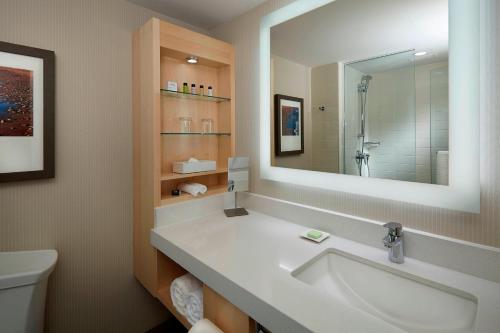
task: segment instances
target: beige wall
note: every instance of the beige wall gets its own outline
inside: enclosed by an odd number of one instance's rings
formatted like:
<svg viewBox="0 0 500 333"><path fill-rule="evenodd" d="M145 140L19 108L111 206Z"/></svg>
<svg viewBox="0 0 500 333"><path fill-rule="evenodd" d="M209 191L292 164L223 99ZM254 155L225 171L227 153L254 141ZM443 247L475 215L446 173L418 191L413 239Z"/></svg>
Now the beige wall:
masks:
<svg viewBox="0 0 500 333"><path fill-rule="evenodd" d="M59 251L60 258L49 284L47 322L47 332L73 333L78 332L130 332L143 333L166 318L166 311L140 285L132 276L132 191L131 36L133 31L153 16L152 12L120 0L2 0L0 4L0 40L54 50L56 57L56 179L48 180L0 184L0 250L12 250L54 248Z"/></svg>
<svg viewBox="0 0 500 333"><path fill-rule="evenodd" d="M283 156L275 156L273 146L272 153L273 166L298 169L311 169L312 165L312 153L311 140L312 136L311 121L311 71L309 67L302 65L281 57L272 56L271 67L272 73L271 78L273 90L271 100L273 104L272 109L274 110L274 94L280 94L304 99L304 153L299 155ZM274 111L271 113L273 125L274 123ZM271 137L274 143L274 130Z"/></svg>
<svg viewBox="0 0 500 333"><path fill-rule="evenodd" d="M311 110L312 118L312 125L313 130L312 135L312 169L316 171L332 172L339 173L339 95L338 64L334 63L315 67L311 69L311 100L312 106ZM318 109L323 106L325 107L325 112Z"/></svg>
<svg viewBox="0 0 500 333"><path fill-rule="evenodd" d="M500 160L500 94L496 93L498 85L493 77L500 77L500 66L495 61L496 54L500 53L497 37L500 33L500 25L490 26L487 32L484 54L488 54L485 71L485 83L482 87L483 98L481 116L481 214L472 214L456 212L410 204L310 188L261 180L259 174L259 26L261 16L291 2L291 0L271 0L232 22L214 29L213 34L235 45L237 63L236 82L237 106L237 154L248 155L252 157L252 168L251 191L292 201L344 212L385 221L400 221L406 226L438 234L500 247L500 171L498 167ZM485 11L491 14L495 13L500 17L500 4ZM491 6L495 6L495 2L490 1ZM496 22L487 20L485 22Z"/></svg>

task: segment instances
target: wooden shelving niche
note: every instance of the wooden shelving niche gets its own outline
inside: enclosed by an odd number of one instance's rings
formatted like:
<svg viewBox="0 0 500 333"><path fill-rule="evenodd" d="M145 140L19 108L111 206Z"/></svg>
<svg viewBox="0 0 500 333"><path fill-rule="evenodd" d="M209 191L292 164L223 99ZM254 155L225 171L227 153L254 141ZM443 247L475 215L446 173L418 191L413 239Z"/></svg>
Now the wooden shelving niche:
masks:
<svg viewBox="0 0 500 333"><path fill-rule="evenodd" d="M234 72L234 50L232 45L154 18L140 28L133 36L133 72L134 188L134 275L187 329L191 328L186 319L175 310L170 299L170 285L174 279L186 273L185 269L150 244L150 233L154 225L154 210L159 207L197 199L191 195L172 196L171 191L183 182L196 182L206 185L209 191L201 197L226 192L228 174L227 165L229 157L234 156L235 146L235 95ZM222 297L205 285L204 292L206 316L227 333L242 333L254 331L254 321ZM217 170L192 174L174 174L172 164L176 161L185 161L192 157L202 160L216 160ZM196 84L197 90L201 84L205 86L205 94L192 94L181 91L184 82ZM192 119L190 133L183 133L179 118L188 116ZM202 119L211 119L213 124L211 134L202 128ZM178 82L178 91L166 91L167 81ZM196 65L188 64L185 59L190 56L196 56L199 61ZM206 96L208 86L213 87L213 96Z"/></svg>

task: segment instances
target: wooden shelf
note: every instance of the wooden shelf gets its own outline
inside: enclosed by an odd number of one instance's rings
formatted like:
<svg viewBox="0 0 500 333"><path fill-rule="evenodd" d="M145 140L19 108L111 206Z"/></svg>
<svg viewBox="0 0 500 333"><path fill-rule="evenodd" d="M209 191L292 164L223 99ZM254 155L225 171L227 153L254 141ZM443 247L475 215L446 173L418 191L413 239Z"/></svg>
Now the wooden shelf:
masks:
<svg viewBox="0 0 500 333"><path fill-rule="evenodd" d="M219 185L211 187L208 188L208 190L205 194L201 195L201 194L196 197L193 196L187 193L183 193L179 196L173 196L169 194L167 195L162 196L162 199L160 205L162 206L177 203L186 201L199 198L203 198L211 195L223 193L227 191L227 185L223 184L225 185Z"/></svg>
<svg viewBox="0 0 500 333"><path fill-rule="evenodd" d="M197 177L202 176L210 175L227 173L228 169L226 168L222 168L214 171L199 172L197 173L181 174L177 173L163 174L161 177L161 181L166 181L180 179L185 179Z"/></svg>
<svg viewBox="0 0 500 333"><path fill-rule="evenodd" d="M203 307L204 317L210 320L224 332L231 333L251 333L255 332L255 321L217 293L207 286L203 284ZM174 279L187 273L187 271L174 261L161 252L157 251L158 257L159 288L156 295L159 300L188 331L193 326L188 322L187 318L179 313L174 306L171 298L170 287Z"/></svg>
<svg viewBox="0 0 500 333"><path fill-rule="evenodd" d="M228 43L152 18L133 34L133 78L134 182L134 245L134 276L156 297L187 327L185 319L179 316L171 304L169 292L170 282L186 272L177 265L169 262L164 256L155 251L151 244L150 233L155 223L155 209L161 206L203 198L216 194L224 193L227 189L227 165L228 158L235 155L235 83L234 48ZM172 174L173 163L180 160L186 160L194 156L201 159L217 161L219 167L216 171L191 174ZM162 84L168 81L193 83L213 87L214 96L187 94L162 90ZM188 194L173 197L170 192L186 181L196 182L208 186L207 193L194 197ZM180 117L192 117L193 133L180 133L179 121ZM202 119L212 119L215 133L203 133ZM189 55L196 55L200 62L196 65L188 65L185 60Z"/></svg>
<svg viewBox="0 0 500 333"><path fill-rule="evenodd" d="M161 135L164 136L172 135L189 136L193 135L196 136L231 136L231 133L227 132L214 132L210 133L196 132L161 132Z"/></svg>
<svg viewBox="0 0 500 333"><path fill-rule="evenodd" d="M189 174L160 173L164 170L170 173L174 162L196 156L201 159L215 160L219 166L226 167L228 158L235 155L235 84L234 47L224 42L153 18L138 30L133 36L133 60L134 168L134 245L134 276L188 329L192 328L189 322L173 306L170 294L170 286L173 280L185 274L186 270L165 254L152 247L150 235L155 223L155 208L227 192L227 168L221 168L215 171ZM254 321L221 296L204 286L204 302L205 316L227 333L255 333ZM161 84L167 81L198 83L213 87L214 94L225 97L195 95L161 90ZM207 193L194 197L188 194L173 197L170 192L187 179L209 186ZM191 116L196 133L179 133L179 117ZM203 119L212 119L217 133L202 134L199 127ZM200 60L197 65L186 64L185 57L195 55Z"/></svg>
<svg viewBox="0 0 500 333"><path fill-rule="evenodd" d="M188 321L185 316L184 316L177 311L173 305L170 293L170 288L164 288L166 289L159 290L157 294L158 298L163 305L174 315L179 322L181 322L186 329L189 330L192 326Z"/></svg>

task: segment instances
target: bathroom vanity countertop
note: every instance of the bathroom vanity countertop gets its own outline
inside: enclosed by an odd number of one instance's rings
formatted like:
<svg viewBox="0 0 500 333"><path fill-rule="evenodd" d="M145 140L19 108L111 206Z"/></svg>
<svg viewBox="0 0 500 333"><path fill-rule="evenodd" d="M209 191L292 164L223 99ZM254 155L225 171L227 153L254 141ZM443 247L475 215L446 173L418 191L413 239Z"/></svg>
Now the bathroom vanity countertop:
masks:
<svg viewBox="0 0 500 333"><path fill-rule="evenodd" d="M388 261L386 251L339 237L332 236L320 244L303 239L298 236L308 228L250 210L250 215L228 219L222 211L208 214L202 218L192 219L154 228L151 233L151 241L154 246L253 318L276 333L284 332L349 333L405 332L405 331L326 293L318 290L292 276L291 272L327 249L334 249L352 254L379 264L389 266L469 293L478 298L478 306L475 333L499 333L500 321L500 284L409 258L401 266Z"/></svg>

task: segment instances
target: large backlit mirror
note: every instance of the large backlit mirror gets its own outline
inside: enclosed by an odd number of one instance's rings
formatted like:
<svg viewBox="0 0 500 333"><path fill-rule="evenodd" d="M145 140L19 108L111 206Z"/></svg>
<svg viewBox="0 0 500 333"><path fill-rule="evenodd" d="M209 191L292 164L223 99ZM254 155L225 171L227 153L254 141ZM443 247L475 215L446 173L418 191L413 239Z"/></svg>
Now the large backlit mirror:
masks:
<svg viewBox="0 0 500 333"><path fill-rule="evenodd" d="M271 28L271 84L274 119L273 133L273 166L337 173L366 177L448 185L449 128L448 79L448 0L339 0Z"/></svg>
<svg viewBox="0 0 500 333"><path fill-rule="evenodd" d="M480 55L480 13L478 1L462 0L298 0L262 18L261 30L261 178L453 209L475 212L479 210L479 158L478 138Z"/></svg>

